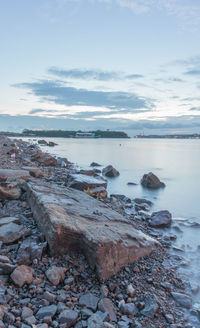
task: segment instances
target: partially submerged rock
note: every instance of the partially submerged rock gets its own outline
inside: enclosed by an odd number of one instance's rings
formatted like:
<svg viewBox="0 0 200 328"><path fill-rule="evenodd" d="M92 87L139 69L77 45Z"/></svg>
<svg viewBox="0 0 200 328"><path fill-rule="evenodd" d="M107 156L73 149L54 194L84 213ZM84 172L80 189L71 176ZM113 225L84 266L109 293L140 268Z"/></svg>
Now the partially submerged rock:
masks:
<svg viewBox="0 0 200 328"><path fill-rule="evenodd" d="M141 181L142 186L146 188L153 189L158 189L166 186L165 185L165 184L159 180L159 178L151 172L147 174L144 174L144 175Z"/></svg>
<svg viewBox="0 0 200 328"><path fill-rule="evenodd" d="M101 165L95 162L93 162L89 165L92 167L97 167L101 166Z"/></svg>
<svg viewBox="0 0 200 328"><path fill-rule="evenodd" d="M163 211L154 212L152 213L151 218L149 223L151 227L160 228L170 226L172 222L172 216L170 212L166 210L161 210Z"/></svg>
<svg viewBox="0 0 200 328"><path fill-rule="evenodd" d="M108 177L115 177L120 175L119 171L118 171L111 165L109 165L102 170L103 175L107 176Z"/></svg>
<svg viewBox="0 0 200 328"><path fill-rule="evenodd" d="M51 184L43 182L37 184L33 181L27 184L27 198L35 218L45 235L52 254L61 254L70 251L76 251L84 253L91 267L96 270L100 279L104 281L128 264L134 262L141 257L148 255L153 251L154 247L160 245L157 241L140 231L135 229L133 225L120 214L112 210L102 203L77 190L73 190L70 188L59 187L55 184Z"/></svg>

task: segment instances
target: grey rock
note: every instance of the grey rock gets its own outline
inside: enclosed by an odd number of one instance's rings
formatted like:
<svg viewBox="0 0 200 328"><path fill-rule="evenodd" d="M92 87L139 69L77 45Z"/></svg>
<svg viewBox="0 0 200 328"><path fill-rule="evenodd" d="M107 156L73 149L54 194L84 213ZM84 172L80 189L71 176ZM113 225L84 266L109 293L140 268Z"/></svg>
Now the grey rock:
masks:
<svg viewBox="0 0 200 328"><path fill-rule="evenodd" d="M144 174L144 175L141 181L142 186L150 189L158 189L166 186L165 185L165 184L159 180L159 178L151 172L147 174Z"/></svg>
<svg viewBox="0 0 200 328"><path fill-rule="evenodd" d="M41 228L49 245L52 255L65 253L69 251L76 251L84 253L91 267L95 269L100 279L104 281L117 272L126 265L134 262L138 259L151 253L155 247L160 245L157 241L138 230L124 217L111 209L101 202L96 200L84 193L70 188L63 187L37 180L37 183L31 182L27 184L27 198L34 216L38 224Z"/></svg>
<svg viewBox="0 0 200 328"><path fill-rule="evenodd" d="M102 170L103 175L107 176L108 177L115 177L120 175L119 171L118 171L111 165L109 165Z"/></svg>
<svg viewBox="0 0 200 328"><path fill-rule="evenodd" d="M65 275L66 269L65 269L61 267L51 266L53 267L51 267L46 271L46 275L49 281L55 286L59 284L59 283L65 279Z"/></svg>
<svg viewBox="0 0 200 328"><path fill-rule="evenodd" d="M28 325L32 325L36 323L36 319L35 316L31 315L33 316L26 317L24 320Z"/></svg>
<svg viewBox="0 0 200 328"><path fill-rule="evenodd" d="M171 294L174 299L178 304L184 308L190 309L192 306L192 301L191 297L185 294L173 292L171 292Z"/></svg>
<svg viewBox="0 0 200 328"><path fill-rule="evenodd" d="M53 318L56 313L57 309L57 306L55 305L51 305L49 306L45 306L40 308L38 312L36 314L36 318L38 319L42 319L46 317L50 317Z"/></svg>
<svg viewBox="0 0 200 328"><path fill-rule="evenodd" d="M89 165L92 167L97 167L101 166L101 165L95 162L93 162Z"/></svg>
<svg viewBox="0 0 200 328"><path fill-rule="evenodd" d="M127 287L127 294L131 297L133 297L135 295L136 291L133 287L132 284L129 284Z"/></svg>
<svg viewBox="0 0 200 328"><path fill-rule="evenodd" d="M15 217L2 217L4 218L0 218L0 226L2 226L6 224L13 223L19 224L20 223L20 219Z"/></svg>
<svg viewBox="0 0 200 328"><path fill-rule="evenodd" d="M29 264L35 259L40 260L47 246L47 244L46 242L42 243L38 243L37 241L30 239L32 238L26 238L22 243L18 251L16 261L19 264Z"/></svg>
<svg viewBox="0 0 200 328"><path fill-rule="evenodd" d="M24 319L33 315L33 311L28 307L23 307L21 315L22 319L24 320Z"/></svg>
<svg viewBox="0 0 200 328"><path fill-rule="evenodd" d="M138 311L138 310L134 303L125 303L127 304L122 304L120 308L122 313L126 315L134 316Z"/></svg>
<svg viewBox="0 0 200 328"><path fill-rule="evenodd" d="M83 320L87 320L93 313L92 310L85 308L87 309L82 309L81 312L81 316Z"/></svg>
<svg viewBox="0 0 200 328"><path fill-rule="evenodd" d="M25 230L23 226L15 223L9 223L0 227L0 239L2 242L7 244L12 243L16 241L25 235Z"/></svg>
<svg viewBox="0 0 200 328"><path fill-rule="evenodd" d="M67 185L67 186L75 189L83 191L89 189L87 188L91 189L99 187L102 187L106 189L107 185L107 183L102 177L96 178L87 175L81 174L71 174L68 176Z"/></svg>
<svg viewBox="0 0 200 328"><path fill-rule="evenodd" d="M66 310L62 312L59 316L58 320L60 324L65 324L66 326L66 328L68 328L75 324L78 318L78 312L73 310Z"/></svg>
<svg viewBox="0 0 200 328"><path fill-rule="evenodd" d="M79 304L82 305L83 305L90 309L94 311L96 311L99 300L100 299L91 293L87 293L89 294L82 295L79 299Z"/></svg>
<svg viewBox="0 0 200 328"><path fill-rule="evenodd" d="M111 300L107 298L102 298L104 299L101 299L98 305L98 309L103 312L107 312L109 314L110 320L111 321L112 321L116 322L117 320L117 319L114 308L113 304Z"/></svg>
<svg viewBox="0 0 200 328"><path fill-rule="evenodd" d="M159 306L157 300L157 299L153 294L152 297L147 297L145 300L145 306L143 310L142 309L141 314L148 318L153 319L155 315L158 311L159 310Z"/></svg>
<svg viewBox="0 0 200 328"><path fill-rule="evenodd" d="M17 266L10 263L0 263L0 269L1 269L3 274L11 274L16 267Z"/></svg>
<svg viewBox="0 0 200 328"><path fill-rule="evenodd" d="M88 320L87 325L88 328L104 328L108 327L107 324L107 322L105 322L106 318L106 314L101 312L102 311L98 311L92 315Z"/></svg>
<svg viewBox="0 0 200 328"><path fill-rule="evenodd" d="M151 226L155 228L160 228L170 226L172 222L172 216L170 212L166 210L161 210L163 211L154 212L152 213L151 218L149 224Z"/></svg>

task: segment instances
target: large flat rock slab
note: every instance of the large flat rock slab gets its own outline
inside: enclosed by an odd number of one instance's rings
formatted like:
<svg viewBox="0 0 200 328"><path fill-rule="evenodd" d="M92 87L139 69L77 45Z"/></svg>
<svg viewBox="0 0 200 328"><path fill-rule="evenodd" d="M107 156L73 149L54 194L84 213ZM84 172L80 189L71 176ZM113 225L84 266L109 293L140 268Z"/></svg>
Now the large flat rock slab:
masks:
<svg viewBox="0 0 200 328"><path fill-rule="evenodd" d="M125 266L136 261L138 259L151 253L156 246L160 245L157 241L134 228L134 226L121 215L108 207L103 203L89 196L83 192L70 188L62 187L39 180L31 181L27 182L27 198L35 218L38 224L45 235L51 251L52 255L67 253L69 251L75 251L84 253L91 267L96 270L97 274L102 281L106 280Z"/></svg>

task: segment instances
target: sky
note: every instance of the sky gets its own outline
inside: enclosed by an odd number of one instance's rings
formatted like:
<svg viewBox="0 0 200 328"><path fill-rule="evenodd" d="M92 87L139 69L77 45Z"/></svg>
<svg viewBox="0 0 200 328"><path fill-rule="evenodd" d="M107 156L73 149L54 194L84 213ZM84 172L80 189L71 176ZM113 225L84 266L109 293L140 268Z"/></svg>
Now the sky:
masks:
<svg viewBox="0 0 200 328"><path fill-rule="evenodd" d="M151 134L200 133L200 0L194 0L28 0L0 0L0 131L21 131L25 128L34 129L94 130L101 129L124 130L131 136L140 133Z"/></svg>

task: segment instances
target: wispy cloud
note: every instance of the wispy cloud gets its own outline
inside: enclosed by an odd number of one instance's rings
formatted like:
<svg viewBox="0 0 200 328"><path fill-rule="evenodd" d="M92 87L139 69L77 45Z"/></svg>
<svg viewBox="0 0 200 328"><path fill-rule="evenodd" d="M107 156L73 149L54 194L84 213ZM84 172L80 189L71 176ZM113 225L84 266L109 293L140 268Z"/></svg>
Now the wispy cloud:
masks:
<svg viewBox="0 0 200 328"><path fill-rule="evenodd" d="M56 67L52 67L48 69L48 73L61 77L67 78L80 79L90 79L106 81L115 79L119 79L123 76L119 73L115 72L109 72L98 70L94 70L76 69L72 69L66 70L68 69L61 69Z"/></svg>
<svg viewBox="0 0 200 328"><path fill-rule="evenodd" d="M64 78L77 79L97 80L102 81L118 80L127 79L137 79L145 77L141 74L127 74L123 72L109 71L105 71L97 69L80 69L76 68L72 69L64 69L56 67L51 67L48 69L48 73L57 76Z"/></svg>
<svg viewBox="0 0 200 328"><path fill-rule="evenodd" d="M121 6L121 7L125 7L129 8L138 14L145 13L150 11L159 10L164 10L168 12L170 14L178 17L189 23L187 24L195 24L200 23L200 2L195 0L169 0L165 1L161 0L113 0L113 2L115 2Z"/></svg>
<svg viewBox="0 0 200 328"><path fill-rule="evenodd" d="M200 76L200 69L192 69L194 70L189 70L184 73L184 74L194 76Z"/></svg>
<svg viewBox="0 0 200 328"><path fill-rule="evenodd" d="M99 91L83 89L79 89L74 87L69 87L61 83L56 81L46 80L41 80L43 81L28 83L21 83L13 85L15 87L27 89L34 95L40 98L40 101L46 101L51 102L62 105L71 106L85 106L106 107L112 109L124 109L132 111L141 110L141 111L153 109L154 105L151 99L139 96L135 93L128 92L114 91Z"/></svg>

